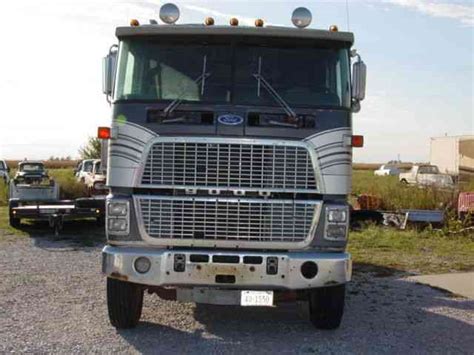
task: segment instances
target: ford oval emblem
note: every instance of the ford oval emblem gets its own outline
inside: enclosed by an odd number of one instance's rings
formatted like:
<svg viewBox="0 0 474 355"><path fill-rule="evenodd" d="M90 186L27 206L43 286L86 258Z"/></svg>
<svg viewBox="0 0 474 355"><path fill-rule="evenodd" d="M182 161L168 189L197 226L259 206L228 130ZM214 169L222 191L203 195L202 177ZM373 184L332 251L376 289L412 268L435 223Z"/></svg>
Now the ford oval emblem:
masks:
<svg viewBox="0 0 474 355"><path fill-rule="evenodd" d="M226 114L218 117L218 122L225 125L239 125L243 123L244 121L243 117L237 115L231 114Z"/></svg>

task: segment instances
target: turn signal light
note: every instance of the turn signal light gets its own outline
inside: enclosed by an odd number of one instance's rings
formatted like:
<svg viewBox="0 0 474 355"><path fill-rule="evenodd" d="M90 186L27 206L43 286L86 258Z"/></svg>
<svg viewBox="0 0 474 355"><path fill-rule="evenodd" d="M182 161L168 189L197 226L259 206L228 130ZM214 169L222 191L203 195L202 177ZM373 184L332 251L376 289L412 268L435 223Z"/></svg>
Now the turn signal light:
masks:
<svg viewBox="0 0 474 355"><path fill-rule="evenodd" d="M111 132L110 127L99 127L98 130L98 138L101 139L110 139L111 137Z"/></svg>
<svg viewBox="0 0 474 355"><path fill-rule="evenodd" d="M351 142L352 147L363 147L364 145L364 136L360 135L352 135Z"/></svg>

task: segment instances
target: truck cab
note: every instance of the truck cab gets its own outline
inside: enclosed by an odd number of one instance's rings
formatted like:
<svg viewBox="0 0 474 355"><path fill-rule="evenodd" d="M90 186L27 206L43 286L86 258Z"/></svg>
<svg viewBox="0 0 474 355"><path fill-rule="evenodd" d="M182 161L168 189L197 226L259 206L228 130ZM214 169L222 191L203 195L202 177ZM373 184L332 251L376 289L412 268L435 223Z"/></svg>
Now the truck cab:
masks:
<svg viewBox="0 0 474 355"><path fill-rule="evenodd" d="M108 138L107 181L110 191L107 200L107 245L103 250L103 272L107 277L107 293L110 321L117 328L134 327L139 321L145 289L164 298L190 302L250 306L275 306L283 299L308 300L311 321L317 328L332 329L338 327L343 316L345 287L351 278L351 257L346 251L349 217L347 198L351 190L352 148L361 145L361 137L352 135L352 112L357 112L365 95L365 65L352 48L354 36L333 26L328 30L307 29L312 17L307 9L297 8L291 18L297 28L267 26L257 18L254 27L239 26L237 18L230 19L230 26L216 26L210 17L201 25L178 25L179 11L173 4L165 4L160 11L161 23L140 24L133 19L130 26L116 28L117 42L104 60L104 92L111 105L112 117Z"/></svg>

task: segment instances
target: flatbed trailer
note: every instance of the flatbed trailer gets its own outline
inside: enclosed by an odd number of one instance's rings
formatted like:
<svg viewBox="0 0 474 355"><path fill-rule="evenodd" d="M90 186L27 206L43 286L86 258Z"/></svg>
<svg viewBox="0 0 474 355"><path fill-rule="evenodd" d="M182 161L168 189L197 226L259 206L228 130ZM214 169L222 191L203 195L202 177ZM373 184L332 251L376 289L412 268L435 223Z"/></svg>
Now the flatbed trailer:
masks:
<svg viewBox="0 0 474 355"><path fill-rule="evenodd" d="M65 221L69 221L87 218L96 218L97 222L101 224L104 222L105 208L105 196L100 198L82 198L74 200L42 201L35 202L29 201L23 205L19 204L10 208L10 221L14 220L18 227L21 219L40 220L48 221L51 228L54 229L55 235L59 235Z"/></svg>

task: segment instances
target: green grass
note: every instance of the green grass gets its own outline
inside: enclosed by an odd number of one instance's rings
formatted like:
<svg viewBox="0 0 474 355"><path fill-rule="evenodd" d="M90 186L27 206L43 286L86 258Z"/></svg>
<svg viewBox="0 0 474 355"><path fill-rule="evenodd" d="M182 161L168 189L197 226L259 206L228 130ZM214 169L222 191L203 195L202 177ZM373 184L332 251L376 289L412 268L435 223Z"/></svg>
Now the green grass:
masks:
<svg viewBox="0 0 474 355"><path fill-rule="evenodd" d="M7 184L5 184L3 180L4 179L0 180L0 206L6 206L8 203L8 188Z"/></svg>
<svg viewBox="0 0 474 355"><path fill-rule="evenodd" d="M403 231L379 227L370 227L360 232L354 232L350 234L349 249L353 257L355 264L387 268L404 272L425 273L439 273L457 271L474 271L474 234L445 235L441 232L430 230L421 231L409 230Z"/></svg>

